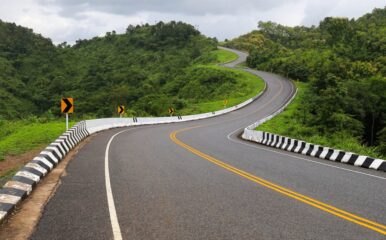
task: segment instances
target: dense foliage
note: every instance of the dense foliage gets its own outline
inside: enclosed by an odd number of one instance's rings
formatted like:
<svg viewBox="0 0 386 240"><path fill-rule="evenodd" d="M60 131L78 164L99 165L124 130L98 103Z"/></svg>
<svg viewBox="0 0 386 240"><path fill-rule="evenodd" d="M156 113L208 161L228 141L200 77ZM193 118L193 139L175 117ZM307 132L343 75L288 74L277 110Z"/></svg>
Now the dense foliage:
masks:
<svg viewBox="0 0 386 240"><path fill-rule="evenodd" d="M372 13L364 15L356 20L344 18L326 18L316 27L288 27L270 22L259 22L259 29L226 43L229 46L249 50L250 54L247 64L252 67L281 74L300 81L309 82L307 90L302 101L293 117L303 124L309 136L317 134L328 135L340 134L344 136L355 137L364 144L371 146L377 146L377 150L382 154L386 155L386 8L382 9L374 9Z"/></svg>
<svg viewBox="0 0 386 240"><path fill-rule="evenodd" d="M98 37L88 40L78 40L72 47L66 43L55 46L52 42L29 29L0 21L0 118L7 119L24 118L28 115L49 116L59 116L59 99L64 96L75 98L76 108L75 115L86 117L112 117L118 104L126 105L128 115L144 116L149 115L157 116L166 115L169 105L179 109L184 108L188 102L221 100L234 89L237 84L235 80L236 75L229 71L202 66L217 61L211 52L216 49L217 40L203 36L191 25L179 22L159 23L153 25L129 26L125 34L108 33L103 37Z"/></svg>

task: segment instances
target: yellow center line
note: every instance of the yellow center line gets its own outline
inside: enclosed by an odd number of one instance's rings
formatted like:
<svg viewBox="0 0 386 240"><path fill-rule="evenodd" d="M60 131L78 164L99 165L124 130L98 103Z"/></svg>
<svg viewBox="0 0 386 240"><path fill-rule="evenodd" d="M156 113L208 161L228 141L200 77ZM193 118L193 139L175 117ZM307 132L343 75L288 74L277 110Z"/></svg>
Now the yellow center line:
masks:
<svg viewBox="0 0 386 240"><path fill-rule="evenodd" d="M202 126L196 126L194 127L186 128L175 131L170 134L170 138L173 142L200 157L227 170L245 178L289 197L297 200L329 213L351 222L355 223L362 226L375 231L384 235L386 235L386 226L382 224L375 222L340 209L331 205L324 203L312 198L293 191L268 181L232 166L219 160L200 151L194 148L183 142L176 137L177 133L187 131Z"/></svg>

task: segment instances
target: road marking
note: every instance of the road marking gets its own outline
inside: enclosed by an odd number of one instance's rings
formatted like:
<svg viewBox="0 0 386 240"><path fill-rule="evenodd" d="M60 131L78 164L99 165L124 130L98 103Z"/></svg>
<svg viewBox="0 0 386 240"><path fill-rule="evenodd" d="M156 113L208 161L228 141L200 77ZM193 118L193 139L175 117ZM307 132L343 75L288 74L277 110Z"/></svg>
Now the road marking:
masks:
<svg viewBox="0 0 386 240"><path fill-rule="evenodd" d="M176 137L178 133L190 130L194 128L197 128L201 126L197 126L195 127L186 128L171 132L169 136L172 141L178 145L184 148L198 156L212 163L249 180L259 184L289 197L297 200L319 209L341 218L377 232L386 235L386 226L382 224L363 218L340 209L330 205L324 203L312 198L293 191L253 175L223 162L200 151L183 142Z"/></svg>
<svg viewBox="0 0 386 240"><path fill-rule="evenodd" d="M117 216L114 200L112 191L111 187L111 183L109 171L109 160L108 155L110 146L113 139L118 135L124 132L129 131L133 129L139 129L142 127L136 127L138 128L133 128L124 130L117 133L111 137L106 147L105 156L105 180L107 196L109 212L114 238L114 240L121 240L122 236ZM266 103L262 105L256 110L253 112L248 114L247 116L251 115L255 113L270 103L278 97L281 93L283 89L283 84L280 80L279 85L280 83L280 88L279 92L275 94L273 98L271 99ZM235 121L233 120L238 119L242 117L237 117L237 118L229 120L223 122ZM212 124L208 124L208 126L210 125L214 125ZM292 88L294 87L291 84Z"/></svg>
<svg viewBox="0 0 386 240"><path fill-rule="evenodd" d="M146 126L142 127L138 127L126 129L119 132L113 135L110 139L106 147L105 154L105 181L107 196L110 219L113 233L114 240L122 240L122 236L116 211L113 195L111 187L111 183L109 171L109 151L111 143L116 136L122 133L133 130L145 128Z"/></svg>
<svg viewBox="0 0 386 240"><path fill-rule="evenodd" d="M118 220L114 201L111 185L109 170L109 151L111 143L114 138L121 133L131 130L132 129L126 129L115 134L111 137L106 147L105 154L105 180L107 196L110 219L113 233L114 240L122 240L122 236Z"/></svg>
<svg viewBox="0 0 386 240"><path fill-rule="evenodd" d="M342 170L360 174L384 180L386 180L386 178L384 177L379 176L370 174L355 170L348 169L346 168L333 165L316 161L315 160L307 159L302 157L296 156L286 153L284 153L278 150L274 149L269 149L270 147L269 146L261 147L256 143L250 142L244 142L240 140L236 140L231 137L234 133L244 128L240 128L232 132L227 135L227 139L235 143L262 150L267 151L273 152L278 154L294 158L308 162L310 162L329 167L336 168Z"/></svg>

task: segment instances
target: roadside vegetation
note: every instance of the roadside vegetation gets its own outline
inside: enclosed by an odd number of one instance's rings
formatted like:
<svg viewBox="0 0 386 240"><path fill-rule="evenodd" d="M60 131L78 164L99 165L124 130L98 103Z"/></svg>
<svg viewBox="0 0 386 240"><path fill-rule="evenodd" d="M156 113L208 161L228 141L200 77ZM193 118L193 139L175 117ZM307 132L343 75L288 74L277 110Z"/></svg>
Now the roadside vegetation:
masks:
<svg viewBox="0 0 386 240"><path fill-rule="evenodd" d="M261 79L254 75L241 70L229 69L214 65L201 65L195 67L193 71L197 71L191 79L205 79L205 73L212 73L213 76L215 71L219 74L218 78L225 82L212 91L216 97L214 101L207 97L206 93L211 90L204 87L195 93L193 90L189 89L189 85L184 89L181 90L181 94L188 94L187 98L186 107L180 110L178 113L184 115L210 112L223 109L224 107L224 100L228 100L226 107L234 106L256 95L264 89L265 83ZM192 93L194 97L190 97Z"/></svg>
<svg viewBox="0 0 386 240"><path fill-rule="evenodd" d="M337 132L328 136L321 134L312 127L305 126L304 119L307 113L303 111L301 106L307 102L307 93L309 90L309 83L297 82L296 84L298 91L297 95L291 104L280 114L271 120L257 127L256 130L264 131L281 135L313 143L338 149L347 150L360 154L385 159L386 156L379 153L375 147L369 147L359 143L361 142L356 138L349 134L345 134L344 132Z"/></svg>
<svg viewBox="0 0 386 240"><path fill-rule="evenodd" d="M57 119L50 120L46 120L43 118L31 117L23 120L13 121L0 121L0 160L4 159L6 155L18 155L23 153L29 150L45 146L49 143L53 141L61 134L65 131L65 121ZM70 122L70 126L74 124L74 122Z"/></svg>
<svg viewBox="0 0 386 240"><path fill-rule="evenodd" d="M75 97L75 113L70 115L71 125L83 119L118 116L115 111L118 104L126 105L126 116L167 116L169 107L174 107L177 114L194 114L214 111L224 108L223 101L228 100L228 108L258 94L263 88L263 81L254 75L238 70L224 68L216 64L237 60L237 55L231 52L217 49L217 40L203 36L190 25L180 22L160 23L153 25L129 26L125 34L107 33L105 37L98 37L88 40L79 40L73 46L63 43L57 46L53 45L50 40L34 33L29 29L0 21L0 162L10 156L18 156L29 151L43 148L65 131L65 120L59 109L60 97ZM11 176L18 167L2 171L0 175Z"/></svg>
<svg viewBox="0 0 386 240"><path fill-rule="evenodd" d="M386 28L386 8L378 9L357 19L326 17L318 26L306 27L302 26L294 27L287 27L271 22L259 22L259 29L230 41L224 42L225 46L247 50L251 53L247 60L247 66L254 68L277 73L303 83L307 86L300 95L297 103L292 106L292 110L282 114L287 117L279 117L261 127L268 131L307 140L312 142L360 153L367 153L372 156L386 156Z"/></svg>

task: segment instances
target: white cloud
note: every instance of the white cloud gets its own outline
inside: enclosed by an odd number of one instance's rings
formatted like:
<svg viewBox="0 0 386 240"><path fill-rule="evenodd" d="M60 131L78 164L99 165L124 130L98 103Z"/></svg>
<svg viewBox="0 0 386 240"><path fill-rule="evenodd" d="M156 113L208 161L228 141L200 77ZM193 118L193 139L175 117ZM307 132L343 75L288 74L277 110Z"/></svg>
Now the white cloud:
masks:
<svg viewBox="0 0 386 240"><path fill-rule="evenodd" d="M200 31L209 36L221 39L234 37L248 32L257 27L257 22L261 20L265 21L269 20L291 26L302 24L309 25L317 25L325 16L337 16L358 17L370 11L375 7L384 7L384 0L371 0L367 1L353 0L275 0L268 1L264 0L241 0L235 1L225 0L182 0L178 1L164 0L109 0L1 0L0 17L3 21L13 22L34 29L34 31L52 39L56 44L64 41L73 42L78 39L89 38L102 35L106 32L114 30L118 32L123 32L129 24L152 23L158 21L181 20L198 27Z"/></svg>
<svg viewBox="0 0 386 240"><path fill-rule="evenodd" d="M328 16L339 17L357 18L367 13L371 12L375 7L382 8L386 5L384 0L365 0L367 1L359 0L336 0L316 1L308 0L305 10L306 15L304 19L300 23L308 26L313 25L318 25L321 20Z"/></svg>

